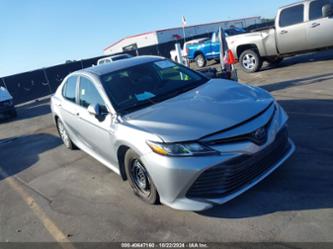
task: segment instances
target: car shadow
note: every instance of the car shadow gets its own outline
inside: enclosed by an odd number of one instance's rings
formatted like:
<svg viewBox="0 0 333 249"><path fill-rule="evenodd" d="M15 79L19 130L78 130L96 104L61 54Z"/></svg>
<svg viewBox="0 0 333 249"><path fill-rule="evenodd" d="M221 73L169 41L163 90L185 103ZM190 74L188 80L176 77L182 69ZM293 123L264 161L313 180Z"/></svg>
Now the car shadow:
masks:
<svg viewBox="0 0 333 249"><path fill-rule="evenodd" d="M203 216L223 218L242 218L260 216L277 212L332 208L333 206L333 169L332 165L333 159L333 100L284 100L279 102L287 112L289 116L289 131L290 135L297 147L295 155L271 175L247 192L229 202L198 213Z"/></svg>
<svg viewBox="0 0 333 249"><path fill-rule="evenodd" d="M268 63L264 65L260 71L264 71L269 70L276 68L280 68L287 67L293 65L295 65L301 63L308 63L320 61L332 60L333 58L333 49L326 49L328 50L317 51L304 54L297 55L290 57L286 57L282 62L277 65L273 66L269 65Z"/></svg>
<svg viewBox="0 0 333 249"><path fill-rule="evenodd" d="M312 76L290 80L278 82L273 83L264 85L260 85L260 87L270 92L276 91L292 87L294 87L302 85L308 85L320 83L323 81L332 80L333 78L333 73L326 73L328 74L324 74Z"/></svg>
<svg viewBox="0 0 333 249"><path fill-rule="evenodd" d="M45 133L41 133L39 134L27 135L23 136L0 139L0 154L1 158L0 165L0 181L9 176L14 175L34 165L39 159L39 155L49 150L53 149L61 144L61 139L53 135Z"/></svg>

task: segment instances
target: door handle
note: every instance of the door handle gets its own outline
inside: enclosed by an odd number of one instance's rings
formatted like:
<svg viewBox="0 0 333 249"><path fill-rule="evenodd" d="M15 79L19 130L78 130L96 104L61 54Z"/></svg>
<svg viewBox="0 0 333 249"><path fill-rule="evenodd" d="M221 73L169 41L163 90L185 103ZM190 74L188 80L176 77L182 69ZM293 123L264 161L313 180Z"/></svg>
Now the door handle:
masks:
<svg viewBox="0 0 333 249"><path fill-rule="evenodd" d="M80 116L80 113L78 112L77 111L76 116Z"/></svg>
<svg viewBox="0 0 333 249"><path fill-rule="evenodd" d="M314 27L320 26L320 23L312 23L311 29L312 28L316 28Z"/></svg>
<svg viewBox="0 0 333 249"><path fill-rule="evenodd" d="M281 34L284 35L282 34L287 34L289 32L287 30L283 30L279 33Z"/></svg>

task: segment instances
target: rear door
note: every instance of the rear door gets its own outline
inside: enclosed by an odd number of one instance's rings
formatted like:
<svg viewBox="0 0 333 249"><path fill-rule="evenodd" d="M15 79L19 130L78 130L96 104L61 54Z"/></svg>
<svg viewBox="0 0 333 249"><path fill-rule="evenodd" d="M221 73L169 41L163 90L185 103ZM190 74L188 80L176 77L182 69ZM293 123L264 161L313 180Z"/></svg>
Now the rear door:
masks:
<svg viewBox="0 0 333 249"><path fill-rule="evenodd" d="M71 138L74 142L77 140L79 135L76 128L77 124L77 117L79 109L78 110L77 99L77 84L78 78L75 74L75 76L70 76L66 81L63 86L62 91L63 100L60 105L59 108L61 114L62 122L64 123L65 127Z"/></svg>
<svg viewBox="0 0 333 249"><path fill-rule="evenodd" d="M276 26L276 33L277 45L278 49L281 54L292 53L308 49L308 45L306 37L306 25L307 25L304 21L304 15L305 11L304 4L298 4L282 9L279 13L279 18Z"/></svg>
<svg viewBox="0 0 333 249"><path fill-rule="evenodd" d="M325 5L330 3L333 4L333 0L316 0L309 3L309 21L307 24L307 38L311 49L321 48L333 46L333 17L323 17L322 12L322 7Z"/></svg>

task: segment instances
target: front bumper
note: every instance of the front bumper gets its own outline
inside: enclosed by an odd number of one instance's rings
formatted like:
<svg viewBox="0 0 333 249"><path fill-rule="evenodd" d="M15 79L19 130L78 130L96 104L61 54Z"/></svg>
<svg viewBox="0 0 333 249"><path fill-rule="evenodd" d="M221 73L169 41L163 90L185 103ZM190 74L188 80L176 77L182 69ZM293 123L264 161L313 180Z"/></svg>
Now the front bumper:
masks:
<svg viewBox="0 0 333 249"><path fill-rule="evenodd" d="M221 153L208 156L188 157L170 157L162 156L152 152L142 156L141 160L146 167L160 195L160 201L164 204L176 209L198 211L208 209L217 204L222 204L236 197L252 187L269 175L291 156L295 150L295 144L289 139L286 126L287 116L281 107L277 106L275 112L270 109L264 114L240 127L222 134L230 136L247 132L256 127L262 120L262 124L267 123L268 118L274 115L267 125L267 138L265 143L259 145L247 140L223 144L224 143L210 146Z"/></svg>
<svg viewBox="0 0 333 249"><path fill-rule="evenodd" d="M160 195L160 202L175 209L183 210L200 211L211 208L215 205L224 203L236 197L249 189L264 179L280 166L292 155L295 150L295 145L289 138L287 142L288 147L280 157L272 164L259 174L248 181L244 184L230 192L223 194L219 197L189 197L189 192L194 184L202 174L210 169L220 166L223 167L223 163L230 161L234 157L224 156L212 156L192 158L170 158L151 153L141 158L147 169Z"/></svg>

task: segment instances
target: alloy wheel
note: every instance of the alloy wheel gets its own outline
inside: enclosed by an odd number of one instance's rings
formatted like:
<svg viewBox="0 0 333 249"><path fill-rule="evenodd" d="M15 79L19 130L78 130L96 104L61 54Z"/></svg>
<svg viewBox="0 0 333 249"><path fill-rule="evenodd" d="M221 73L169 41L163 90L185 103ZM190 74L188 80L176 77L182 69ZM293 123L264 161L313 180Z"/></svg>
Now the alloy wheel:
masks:
<svg viewBox="0 0 333 249"><path fill-rule="evenodd" d="M253 55L249 54L247 54L243 57L242 64L246 69L251 70L255 67L257 62L256 63L256 59Z"/></svg>

